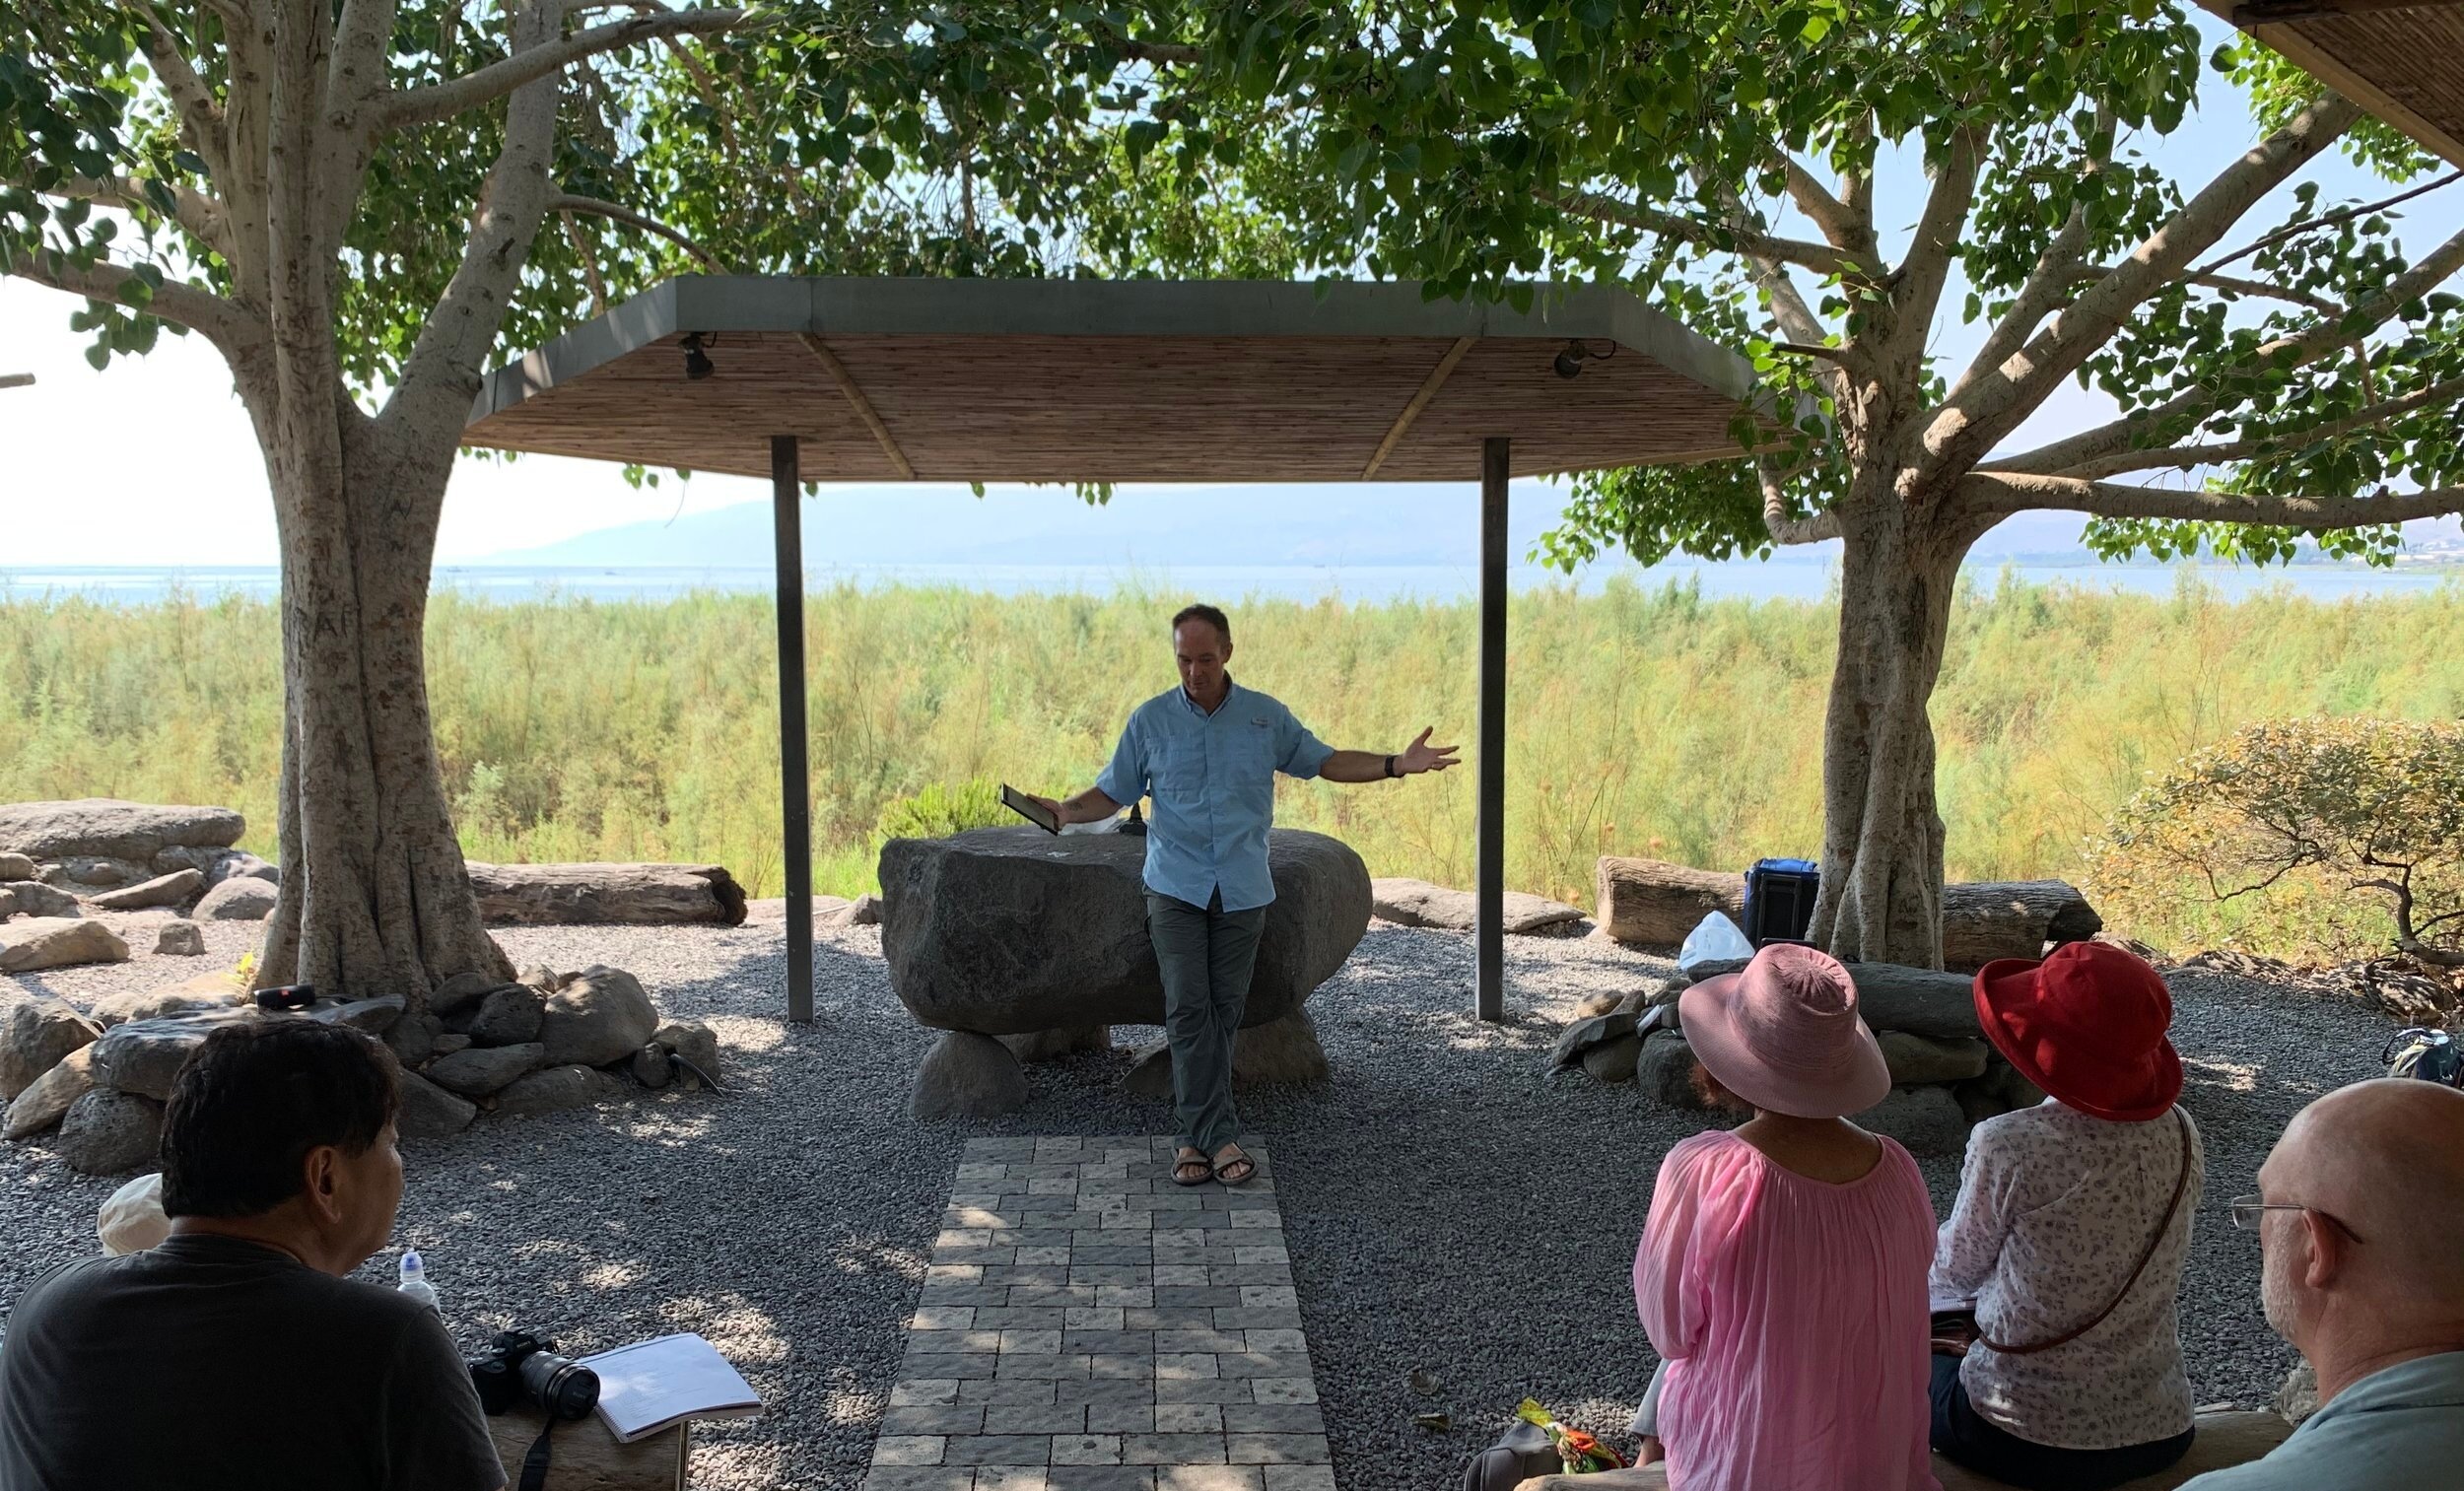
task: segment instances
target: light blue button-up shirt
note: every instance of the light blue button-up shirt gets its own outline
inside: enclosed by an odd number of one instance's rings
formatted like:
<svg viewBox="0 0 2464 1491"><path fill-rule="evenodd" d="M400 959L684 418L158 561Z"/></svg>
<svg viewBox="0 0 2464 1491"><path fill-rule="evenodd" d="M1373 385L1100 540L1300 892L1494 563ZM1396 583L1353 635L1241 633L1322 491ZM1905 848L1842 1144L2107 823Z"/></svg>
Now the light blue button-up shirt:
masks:
<svg viewBox="0 0 2464 1491"><path fill-rule="evenodd" d="M1147 888L1202 908L1220 891L1222 911L1235 912L1268 905L1275 898L1266 855L1276 771L1301 779L1315 778L1334 751L1309 732L1279 701L1227 681L1227 695L1211 715L1200 710L1180 687L1148 701L1132 712L1113 757L1095 786L1118 804L1152 797L1143 879Z"/></svg>
<svg viewBox="0 0 2464 1491"><path fill-rule="evenodd" d="M2464 1351L2421 1357L2374 1373L2348 1387L2301 1424L2286 1442L2260 1460L2200 1475L2184 1483L2181 1491L2423 1491L2464 1483Z"/></svg>

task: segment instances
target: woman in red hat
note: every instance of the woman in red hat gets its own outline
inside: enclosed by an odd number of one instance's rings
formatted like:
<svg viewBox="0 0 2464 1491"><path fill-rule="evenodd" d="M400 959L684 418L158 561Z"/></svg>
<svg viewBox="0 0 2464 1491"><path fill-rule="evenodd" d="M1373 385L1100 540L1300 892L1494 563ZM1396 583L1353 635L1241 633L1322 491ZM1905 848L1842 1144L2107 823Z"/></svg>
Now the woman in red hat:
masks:
<svg viewBox="0 0 2464 1491"><path fill-rule="evenodd" d="M2203 1179L2199 1133L2176 1104L2183 1067L2168 1039L2169 990L2148 964L2117 946L2078 941L2039 960L1991 962L1974 978L1974 1004L1985 1037L2048 1100L1981 1122L1970 1134L1954 1212L1941 1230L1931 1283L1935 1299L1974 1301L1976 1339L1964 1349L1943 1348L1933 1361L1933 1447L1967 1467L2029 1491L2100 1491L2176 1462L2192 1443L2192 1400L2175 1325L2176 1293Z"/></svg>
<svg viewBox="0 0 2464 1491"><path fill-rule="evenodd" d="M1934 1243L1933 1208L1921 1175L1903 1148L1847 1120L1887 1098L1891 1079L1845 969L1810 946L1766 946L1742 972L1694 984L1679 997L1679 1022L1714 1100L1755 1115L1736 1130L1701 1133L1673 1147L1661 1167L1633 1274L1641 1322L1665 1363L1637 1431L1661 1442L1673 1491L1939 1491L1928 1454L1926 1265Z"/></svg>

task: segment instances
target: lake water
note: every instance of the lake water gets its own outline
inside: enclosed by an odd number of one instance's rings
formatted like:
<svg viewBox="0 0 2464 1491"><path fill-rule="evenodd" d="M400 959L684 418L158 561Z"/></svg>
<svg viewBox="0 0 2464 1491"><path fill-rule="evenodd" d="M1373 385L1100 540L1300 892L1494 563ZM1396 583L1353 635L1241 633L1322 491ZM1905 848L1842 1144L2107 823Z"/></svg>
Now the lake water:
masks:
<svg viewBox="0 0 2464 1491"><path fill-rule="evenodd" d="M1107 595L1127 589L1243 599L1453 600L1477 594L1478 577L1472 566L1216 567L898 565L811 569L807 586L951 585L997 594L1081 592ZM2187 573L2228 600L2279 587L2315 599L2425 593L2464 579L2464 569L2429 567L2376 571L2358 566L2303 565L2271 570L2212 564L2184 566L2011 565L2010 572L2022 581L2168 595ZM561 597L658 600L700 591L770 592L774 576L768 567L500 567L447 565L438 567L434 588L480 600L522 601ZM148 568L40 566L0 570L0 601L75 597L139 606L181 592L206 600L226 593L268 598L279 591L279 573L271 567ZM1509 574L1516 590L1571 583L1592 594L1619 576L1649 585L1695 582L1705 596L1820 600L1834 583L1835 564L1741 561L1721 563L1675 562L1651 568L1598 563L1570 579L1556 571L1518 565ZM1979 584L1995 583L2004 568L1978 564L1970 572Z"/></svg>

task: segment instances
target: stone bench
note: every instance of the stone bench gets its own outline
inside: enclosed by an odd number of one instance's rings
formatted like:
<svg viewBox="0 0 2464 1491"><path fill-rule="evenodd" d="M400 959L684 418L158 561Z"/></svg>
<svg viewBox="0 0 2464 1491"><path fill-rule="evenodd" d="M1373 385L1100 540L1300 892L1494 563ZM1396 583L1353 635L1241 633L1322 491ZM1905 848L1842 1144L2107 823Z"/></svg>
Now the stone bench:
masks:
<svg viewBox="0 0 2464 1491"><path fill-rule="evenodd" d="M558 1424L553 1434L546 1491L682 1491L687 1483L690 1424L679 1424L629 1444L619 1442L595 1413L577 1421ZM517 1409L488 1418L489 1429L510 1486L519 1484L525 1457L544 1424L543 1416L527 1409Z"/></svg>
<svg viewBox="0 0 2464 1491"><path fill-rule="evenodd" d="M2275 1412L2236 1411L2200 1414L2196 1421L2198 1433L2190 1450L2178 1463L2161 1472L2124 1482L2116 1491L2169 1491L2198 1475L2258 1459L2290 1436L2293 1428ZM1549 1474L1524 1480L1516 1491L1668 1491L1665 1465L1655 1465L1582 1475ZM2008 1491L2006 1483L1983 1477L1935 1454L1931 1460L1944 1491Z"/></svg>

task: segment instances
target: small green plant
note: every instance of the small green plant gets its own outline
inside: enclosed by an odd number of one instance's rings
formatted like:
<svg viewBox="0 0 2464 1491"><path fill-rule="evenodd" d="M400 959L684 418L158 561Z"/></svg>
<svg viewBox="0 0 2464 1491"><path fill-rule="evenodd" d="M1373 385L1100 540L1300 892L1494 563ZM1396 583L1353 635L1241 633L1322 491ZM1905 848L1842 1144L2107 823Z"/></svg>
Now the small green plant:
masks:
<svg viewBox="0 0 2464 1491"><path fill-rule="evenodd" d="M892 839L940 839L968 830L1001 825L1008 816L999 799L997 783L988 778L976 778L954 787L940 782L928 783L919 792L890 801L883 808L875 824L875 847Z"/></svg>

